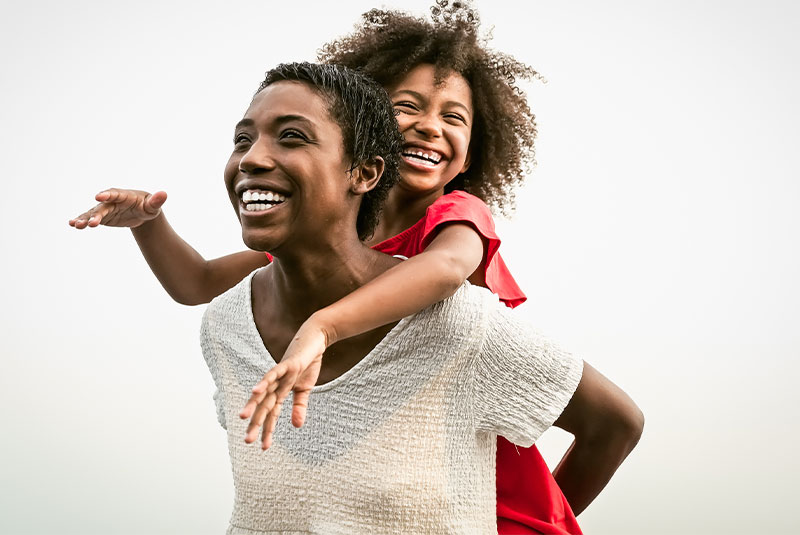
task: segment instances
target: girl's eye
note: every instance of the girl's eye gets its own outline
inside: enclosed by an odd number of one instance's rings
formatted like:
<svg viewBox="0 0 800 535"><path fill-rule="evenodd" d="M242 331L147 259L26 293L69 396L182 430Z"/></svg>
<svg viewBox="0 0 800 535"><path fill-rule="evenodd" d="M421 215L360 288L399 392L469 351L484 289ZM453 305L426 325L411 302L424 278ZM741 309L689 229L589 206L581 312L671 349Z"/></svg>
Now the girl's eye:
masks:
<svg viewBox="0 0 800 535"><path fill-rule="evenodd" d="M419 109L413 103L405 101L404 101L394 103L394 108L400 108L402 112L403 111L405 112L412 111L416 111Z"/></svg>
<svg viewBox="0 0 800 535"><path fill-rule="evenodd" d="M445 115L445 118L453 119L464 124L468 124L465 118L461 115L457 113L449 113Z"/></svg>

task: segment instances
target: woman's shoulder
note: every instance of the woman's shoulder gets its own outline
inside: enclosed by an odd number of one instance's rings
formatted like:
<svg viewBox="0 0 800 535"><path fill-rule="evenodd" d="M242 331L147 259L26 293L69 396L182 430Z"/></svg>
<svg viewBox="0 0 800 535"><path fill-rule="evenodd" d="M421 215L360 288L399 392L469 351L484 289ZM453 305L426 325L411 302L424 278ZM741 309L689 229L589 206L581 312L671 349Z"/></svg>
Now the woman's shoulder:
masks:
<svg viewBox="0 0 800 535"><path fill-rule="evenodd" d="M211 323L218 323L248 316L252 314L251 303L251 290L253 278L259 273L270 268L270 265L256 269L231 288L214 298L208 305L203 316L203 325L205 326Z"/></svg>

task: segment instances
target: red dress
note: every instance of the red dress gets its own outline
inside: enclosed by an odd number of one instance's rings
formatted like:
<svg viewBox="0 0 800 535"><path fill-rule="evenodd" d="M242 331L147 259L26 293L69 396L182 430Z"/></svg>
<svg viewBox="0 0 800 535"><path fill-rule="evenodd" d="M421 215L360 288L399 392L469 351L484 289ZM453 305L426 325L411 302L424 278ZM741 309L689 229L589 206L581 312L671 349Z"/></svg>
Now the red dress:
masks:
<svg viewBox="0 0 800 535"><path fill-rule="evenodd" d="M529 448L519 448L502 437L498 437L497 462L497 510L499 535L537 533L559 535L576 535L582 533L570 507L535 445ZM376 250L389 254L410 257L420 253L429 245L443 225L451 223L464 223L473 227L488 243L484 267L486 284L508 307L514 307L525 301L526 297L514 280L498 252L500 241L495 233L493 218L488 208L479 198L462 191L454 191L439 198L428 208L424 217L414 225L401 233L374 246Z"/></svg>
<svg viewBox="0 0 800 535"><path fill-rule="evenodd" d="M502 437L498 437L496 470L498 533L502 535L520 534L583 535L568 503L535 445L528 448L517 447ZM454 191L441 197L428 207L425 216L410 228L374 246L376 250L392 255L411 257L420 253L428 246L442 226L452 223L463 223L472 226L488 244L483 266L487 286L508 306L513 308L525 301L526 297L514 280L498 252L500 241L495 232L493 218L487 206L477 197L462 191Z"/></svg>

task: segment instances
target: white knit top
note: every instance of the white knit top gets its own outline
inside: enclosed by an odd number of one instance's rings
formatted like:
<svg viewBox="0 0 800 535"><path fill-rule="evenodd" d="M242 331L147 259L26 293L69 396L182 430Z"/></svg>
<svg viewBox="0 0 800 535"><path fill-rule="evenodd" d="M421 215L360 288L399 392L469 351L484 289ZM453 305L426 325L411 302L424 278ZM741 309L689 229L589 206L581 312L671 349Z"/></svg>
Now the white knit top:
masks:
<svg viewBox="0 0 800 535"><path fill-rule="evenodd" d="M203 318L200 343L217 388L215 395L219 421L227 431L236 495L228 534L299 533L339 534L496 533L495 480L496 435L501 435L521 446L530 446L559 415L575 391L583 370L583 363L524 324L489 291L465 283L454 296L398 323L362 361L338 378L312 389L306 424L298 430L290 424L291 396L285 403L270 450L262 452L259 444L244 444L247 422L238 417L253 387L275 363L264 346L254 323L251 302L251 276L211 302Z"/></svg>

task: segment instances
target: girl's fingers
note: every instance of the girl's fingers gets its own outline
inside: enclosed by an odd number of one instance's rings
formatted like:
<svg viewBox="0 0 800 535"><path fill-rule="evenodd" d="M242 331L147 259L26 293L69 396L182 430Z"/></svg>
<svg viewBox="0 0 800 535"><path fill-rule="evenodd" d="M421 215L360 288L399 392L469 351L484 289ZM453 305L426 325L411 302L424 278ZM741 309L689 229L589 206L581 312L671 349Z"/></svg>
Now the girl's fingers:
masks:
<svg viewBox="0 0 800 535"><path fill-rule="evenodd" d="M306 417L308 402L310 391L308 390L298 390L294 392L292 415L291 421L294 427L300 428L304 423Z"/></svg>
<svg viewBox="0 0 800 535"><path fill-rule="evenodd" d="M112 206L105 204L101 204L96 207L87 222L89 227L97 227L111 210Z"/></svg>
<svg viewBox="0 0 800 535"><path fill-rule="evenodd" d="M250 418L253 414L258 405L262 402L266 395L266 393L254 393L247 402L245 406L242 410L239 415L241 419L245 419Z"/></svg>
<svg viewBox="0 0 800 535"><path fill-rule="evenodd" d="M116 188L111 188L98 193L94 198L100 202L116 203L124 201L127 197L127 191Z"/></svg>
<svg viewBox="0 0 800 535"><path fill-rule="evenodd" d="M262 449L265 450L271 446L272 442L272 436L276 427L277 422L281 412L282 404L279 403L274 406L268 417L262 433Z"/></svg>
<svg viewBox="0 0 800 535"><path fill-rule="evenodd" d="M156 213L167 200L167 195L164 191L159 191L154 193L147 197L144 204L145 210L150 213Z"/></svg>
<svg viewBox="0 0 800 535"><path fill-rule="evenodd" d="M72 226L77 229L82 229L88 226L96 227L99 223L92 224L92 219L99 211L103 206L103 204L99 204L68 222Z"/></svg>
<svg viewBox="0 0 800 535"><path fill-rule="evenodd" d="M265 398L258 406L255 411L248 426L245 441L246 443L250 443L254 442L258 435L258 430L263 424L269 412L274 407L276 398L275 394L268 394Z"/></svg>

